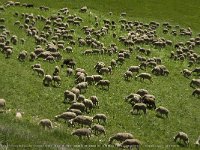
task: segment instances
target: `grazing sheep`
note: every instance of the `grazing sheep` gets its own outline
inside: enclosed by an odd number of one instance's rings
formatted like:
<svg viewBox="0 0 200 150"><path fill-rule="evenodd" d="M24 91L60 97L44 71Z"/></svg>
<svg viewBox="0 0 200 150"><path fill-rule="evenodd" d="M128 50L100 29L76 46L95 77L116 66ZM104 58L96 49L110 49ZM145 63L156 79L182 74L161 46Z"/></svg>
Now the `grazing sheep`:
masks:
<svg viewBox="0 0 200 150"><path fill-rule="evenodd" d="M200 135L194 144L197 146L200 146Z"/></svg>
<svg viewBox="0 0 200 150"><path fill-rule="evenodd" d="M52 76L50 75L45 75L44 79L43 80L43 84L46 86L50 86L50 85L52 82Z"/></svg>
<svg viewBox="0 0 200 150"><path fill-rule="evenodd" d="M5 99L0 99L0 108L5 108L6 104L6 103Z"/></svg>
<svg viewBox="0 0 200 150"><path fill-rule="evenodd" d="M101 80L97 83L96 84L97 86L101 86L102 88L106 86L109 90L110 82L109 80Z"/></svg>
<svg viewBox="0 0 200 150"><path fill-rule="evenodd" d="M124 141L120 144L119 143L119 147L124 148L124 147L128 147L130 149L134 146L136 146L136 149L139 150L139 145L140 147L141 143L138 139L127 139Z"/></svg>
<svg viewBox="0 0 200 150"><path fill-rule="evenodd" d="M82 115L82 112L78 109L67 109L66 113L67 112L72 112L76 114L76 116L81 115Z"/></svg>
<svg viewBox="0 0 200 150"><path fill-rule="evenodd" d="M124 80L128 81L130 79L128 78L133 78L133 73L132 72L128 70L129 71L127 71L123 74Z"/></svg>
<svg viewBox="0 0 200 150"><path fill-rule="evenodd" d="M178 132L178 133L175 137L174 135L174 140L176 143L177 139L178 139L183 141L185 145L188 145L189 143L189 139L187 134L183 132Z"/></svg>
<svg viewBox="0 0 200 150"><path fill-rule="evenodd" d="M24 61L26 59L27 55L27 51L23 51L19 53L18 58L19 61Z"/></svg>
<svg viewBox="0 0 200 150"><path fill-rule="evenodd" d="M53 76L58 76L58 75L60 72L60 68L57 66L55 66Z"/></svg>
<svg viewBox="0 0 200 150"><path fill-rule="evenodd" d="M33 67L32 70L33 68L33 72L37 72L38 76L42 75L41 76L43 77L45 73L44 70L45 69L40 68L35 68L37 67L39 67L39 65L37 66L36 64L36 67L35 66L35 65L31 67ZM41 64L40 66L41 67Z"/></svg>
<svg viewBox="0 0 200 150"><path fill-rule="evenodd" d="M81 115L77 116L73 119L69 120L70 125L76 126L75 125L76 122L77 124L82 126L82 128L84 124L85 125L91 127L91 125L93 121L91 117L87 116L84 116Z"/></svg>
<svg viewBox="0 0 200 150"><path fill-rule="evenodd" d="M73 75L73 69L71 68L67 68L66 73L67 76L69 76Z"/></svg>
<svg viewBox="0 0 200 150"><path fill-rule="evenodd" d="M194 90L192 94L194 96L196 96L196 94L199 98L200 94L200 88L198 88Z"/></svg>
<svg viewBox="0 0 200 150"><path fill-rule="evenodd" d="M191 72L194 73L199 74L200 72L200 67L196 68Z"/></svg>
<svg viewBox="0 0 200 150"><path fill-rule="evenodd" d="M140 67L138 66L131 66L127 69L133 73L134 72L139 73Z"/></svg>
<svg viewBox="0 0 200 150"><path fill-rule="evenodd" d="M80 82L82 83L78 83L75 87L79 89L82 94L83 90L85 91L88 87L88 83L86 82Z"/></svg>
<svg viewBox="0 0 200 150"><path fill-rule="evenodd" d="M182 69L184 70L180 73L182 73L184 77L188 78L192 75L192 71L191 71L187 69Z"/></svg>
<svg viewBox="0 0 200 150"><path fill-rule="evenodd" d="M64 93L64 99L63 103L68 103L68 101L71 102L75 102L77 97L76 94L75 94L71 91L66 90Z"/></svg>
<svg viewBox="0 0 200 150"><path fill-rule="evenodd" d="M159 107L155 109L155 110L158 115L158 112L161 116L164 115L167 117L168 117L169 111L167 108L160 106Z"/></svg>
<svg viewBox="0 0 200 150"><path fill-rule="evenodd" d="M90 98L89 98L92 102L94 105L94 106L98 106L99 108L99 101L97 97L98 96L90 96Z"/></svg>
<svg viewBox="0 0 200 150"><path fill-rule="evenodd" d="M93 107L94 106L92 101L88 99L84 99L83 101L83 105L84 103L86 110L85 108L86 112L90 112Z"/></svg>
<svg viewBox="0 0 200 150"><path fill-rule="evenodd" d="M143 96L142 99L143 104L144 103L150 108L156 109L155 100L155 96L153 95L147 94Z"/></svg>
<svg viewBox="0 0 200 150"><path fill-rule="evenodd" d="M107 118L105 114L96 114L93 118L93 120L97 120L98 122L99 124L101 119L105 124L107 119Z"/></svg>
<svg viewBox="0 0 200 150"><path fill-rule="evenodd" d="M59 76L53 76L52 80L54 83L54 87L56 82L58 86L59 85L60 87L61 83L61 77Z"/></svg>
<svg viewBox="0 0 200 150"><path fill-rule="evenodd" d="M29 62L30 61L34 61L37 57L37 55L33 52L31 52L29 56L30 56Z"/></svg>
<svg viewBox="0 0 200 150"><path fill-rule="evenodd" d="M192 79L192 81L190 83L190 87L194 87L195 86L200 87L200 79Z"/></svg>
<svg viewBox="0 0 200 150"><path fill-rule="evenodd" d="M98 135L103 134L105 135L106 133L104 126L98 124L94 124L91 129L92 130L93 130L95 135L100 134Z"/></svg>
<svg viewBox="0 0 200 150"><path fill-rule="evenodd" d="M80 90L78 88L74 87L70 90L70 91L74 93L76 96L76 98L79 97L80 93Z"/></svg>
<svg viewBox="0 0 200 150"><path fill-rule="evenodd" d="M145 115L146 113L146 108L147 108L146 104L142 103L137 103L133 106L133 110L130 112L133 113L136 109L137 113L138 114L141 109L144 113Z"/></svg>
<svg viewBox="0 0 200 150"><path fill-rule="evenodd" d="M41 121L37 124L43 127L45 130L46 128L46 127L50 129L54 128L53 127L52 122L48 119L41 119L43 120L39 120Z"/></svg>
<svg viewBox="0 0 200 150"><path fill-rule="evenodd" d="M112 59L111 61L111 65L112 69L116 67L117 65L117 64L116 60Z"/></svg>
<svg viewBox="0 0 200 150"><path fill-rule="evenodd" d="M98 73L102 75L104 75L104 73L108 74L109 72L111 75L112 69L113 68L101 67L103 68L99 69Z"/></svg>
<svg viewBox="0 0 200 150"><path fill-rule="evenodd" d="M55 62L55 60L54 56L50 55L48 56L43 60L45 61L49 61L50 63Z"/></svg>
<svg viewBox="0 0 200 150"><path fill-rule="evenodd" d="M22 119L22 113L17 111L15 115L16 119Z"/></svg>
<svg viewBox="0 0 200 150"><path fill-rule="evenodd" d="M65 124L68 120L75 118L77 116L76 113L72 112L65 112L59 115L56 115L55 118L56 121L58 121L58 119L62 119L65 120Z"/></svg>
<svg viewBox="0 0 200 150"><path fill-rule="evenodd" d="M80 12L84 13L87 12L88 9L87 6L83 6L80 10Z"/></svg>
<svg viewBox="0 0 200 150"><path fill-rule="evenodd" d="M146 79L150 81L150 82L154 82L152 81L152 77L151 74L147 73L143 73L139 74L139 75L135 77L135 79L136 81L139 76L140 80L143 80L143 82L145 78Z"/></svg>
<svg viewBox="0 0 200 150"><path fill-rule="evenodd" d="M135 93L138 94L143 97L145 95L150 93L145 89L140 89Z"/></svg>
<svg viewBox="0 0 200 150"><path fill-rule="evenodd" d="M5 58L10 58L10 56L11 56L13 52L12 49L6 49L5 54Z"/></svg>
<svg viewBox="0 0 200 150"><path fill-rule="evenodd" d="M122 142L126 140L127 139L133 139L134 138L132 134L130 133L118 133L113 136L109 138L109 144L112 144L113 140L119 141Z"/></svg>
<svg viewBox="0 0 200 150"><path fill-rule="evenodd" d="M76 78L75 83L77 84L83 82L85 82L85 74L84 73L80 73L80 75ZM78 71L77 74L79 73Z"/></svg>
<svg viewBox="0 0 200 150"><path fill-rule="evenodd" d="M81 111L82 112L86 111L84 110L86 109L84 104L83 103L75 102L76 103L72 103L72 105L68 108L71 109L77 109Z"/></svg>
<svg viewBox="0 0 200 150"><path fill-rule="evenodd" d="M94 77L94 82L97 83L104 78L100 75L92 75L93 79Z"/></svg>
<svg viewBox="0 0 200 150"><path fill-rule="evenodd" d="M94 77L92 76L87 76L86 75L85 80L89 85L92 85L94 82Z"/></svg>
<svg viewBox="0 0 200 150"><path fill-rule="evenodd" d="M77 99L78 102L83 102L85 100L85 96L83 95L79 95Z"/></svg>
<svg viewBox="0 0 200 150"><path fill-rule="evenodd" d="M80 140L83 136L85 136L89 139L90 138L92 133L90 127L89 129L85 128L79 128L81 129L76 129L75 131L71 133L71 135L75 135L79 137Z"/></svg>

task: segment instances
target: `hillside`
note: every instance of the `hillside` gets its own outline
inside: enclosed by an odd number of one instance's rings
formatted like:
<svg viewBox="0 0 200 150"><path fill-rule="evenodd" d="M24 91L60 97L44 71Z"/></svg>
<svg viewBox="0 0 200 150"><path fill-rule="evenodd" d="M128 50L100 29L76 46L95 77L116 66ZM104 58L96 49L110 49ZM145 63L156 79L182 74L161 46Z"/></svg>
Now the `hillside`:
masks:
<svg viewBox="0 0 200 150"><path fill-rule="evenodd" d="M122 1L112 0L90 1L92 0L70 0L66 1L60 0L54 2L50 0L41 1L37 0L27 2L27 1L20 0L20 5L26 3L31 4L35 7L15 6L10 6L6 7L6 1L1 0L0 5L6 10L0 10L0 18L5 18L5 21L0 21L0 35L4 35L3 26L11 33L6 35L5 42L0 37L0 75L0 98L6 99L6 112L0 114L0 148L6 149L5 145L9 145L8 149L45 149L62 149L62 145L67 149L86 149L86 147L92 149L119 149L112 145L108 145L108 141L110 137L119 132L127 132L131 133L142 142L141 149L198 149L194 144L200 133L200 111L199 107L200 103L198 96L193 96L192 93L199 85L193 87L189 86L192 79L199 79L199 75L193 73L188 78L184 77L182 73L183 69L193 70L199 67L200 61L200 49L198 44L199 32L199 11L198 7L200 2L193 0L189 1L183 0L173 0L165 1L149 0L144 2L139 0L126 0ZM84 115L93 116L98 113L106 114L107 118L107 122L103 124L106 130L106 135L92 136L89 140L86 138L80 139L70 134L76 129L81 127L71 127L62 120L56 121L53 117L64 112L69 108L71 104L64 104L64 91L74 88L76 78L74 74L71 76L66 76L67 66L61 67L63 59L73 59L76 63L76 68L84 68L88 76L98 74L94 67L99 62L104 62L106 67L109 66L112 59L117 60L119 51L128 51L129 58L125 58L125 61L113 68L111 74L103 74L103 79L110 81L110 85L109 90L94 85L89 85L85 93L81 93L87 98L93 95L97 96L99 100L99 108L94 107L90 113L84 112ZM155 96L156 107L163 106L169 110L169 117L157 117L154 109L147 109L147 113L131 114L132 106L123 99L131 93L135 93L140 89L146 89L151 94ZM57 50L62 55L62 59L51 63L40 58L33 61L29 61L29 56L39 44L46 51L48 42L54 42L58 45L58 41L64 41L63 47ZM39 77L31 68L32 64L40 63L46 74L53 75L55 66L60 66L61 86L43 86L43 77ZM139 68L139 74L133 73L133 78L127 81L122 77L130 66L140 66L144 61L147 66L146 70ZM191 143L186 147L180 142L174 143L173 138L180 130L188 134ZM153 61L152 65L164 65L170 73L167 75L162 72L158 75L153 74L152 70L155 66L148 65L150 60L159 58L162 62ZM10 40L13 35L16 35L18 40L16 45L11 42L8 44L13 47L11 57L6 59L6 51L3 45ZM53 130L45 130L38 126L38 122L45 118L50 119L53 123ZM69 39L63 39L63 33L59 35L59 29L55 29L63 22L65 23L64 32L71 32L65 35L72 35L71 45ZM147 73L151 74L152 82L148 80L141 81L135 77L141 73ZM36 43L36 38L34 34L39 35L48 33L49 35L44 42ZM80 25L75 25L69 22L69 15L81 17L82 21L77 21ZM93 47L89 43L81 47L78 39L81 38L86 41L87 37L94 42ZM28 52L27 58L23 61L18 60L19 53L24 50ZM51 18L50 27L49 31L44 29L46 18ZM58 13L62 15L61 23L55 23L53 17L59 16ZM88 55L82 55L87 50L93 50L97 48L97 55L93 52ZM17 111L23 112L23 116L20 120L14 116ZM80 7L87 6L88 10L84 13L80 12ZM115 25L112 30L112 23L105 25L104 20L113 21ZM94 29L87 32L83 30L84 25ZM74 51L70 53L63 49L71 46ZM44 11L39 9L40 6L47 6L48 10ZM113 42L118 47L115 53L112 47ZM68 8L68 13L64 14L61 10L63 8ZM182 46L175 47L176 43L184 42ZM26 15L30 17L24 27ZM149 33L149 39L139 41L139 39L146 38ZM33 34L32 27L39 31ZM121 12L126 12L126 16L120 16ZM174 29L178 35L170 34ZM138 56L146 60L140 61ZM170 57L173 50L175 55ZM168 33L162 33L166 29ZM181 27L184 32L180 32ZM116 33L116 38L112 35ZM149 49L150 54L146 53ZM166 26L162 25L167 22ZM19 24L15 23L19 20Z"/></svg>

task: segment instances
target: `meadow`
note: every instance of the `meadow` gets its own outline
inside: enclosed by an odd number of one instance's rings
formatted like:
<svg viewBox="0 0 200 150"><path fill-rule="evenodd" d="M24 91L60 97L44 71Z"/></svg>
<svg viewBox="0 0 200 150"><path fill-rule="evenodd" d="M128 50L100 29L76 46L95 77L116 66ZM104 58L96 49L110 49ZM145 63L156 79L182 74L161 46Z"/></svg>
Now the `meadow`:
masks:
<svg viewBox="0 0 200 150"><path fill-rule="evenodd" d="M61 121L57 122L54 120L54 116L66 111L70 104L63 104L64 95L64 91L74 87L74 76L66 77L66 69L62 67L60 75L62 79L62 83L60 87L56 88L52 86L47 87L42 84L42 78L38 77L31 69L32 64L40 63L47 74L52 74L53 70L56 65L60 66L62 62L49 63L38 59L33 62L27 60L20 62L17 58L20 51L25 50L29 53L34 50L36 45L33 38L29 36L22 30L14 26L14 22L18 20L22 21L21 17L14 17L14 12L23 13L31 13L47 17L57 13L60 8L68 7L70 14L76 14L84 20L80 27L71 26L75 31L74 38L85 37L81 27L86 25L90 26L94 26L94 16L98 16L100 26L103 26L103 19L107 18L117 22L121 19L120 12L127 12L126 20L146 22L154 21L160 22L161 27L163 22L169 22L172 26L179 25L184 28L190 27L193 32L192 38L200 32L199 27L200 21L199 17L200 11L199 6L200 2L193 0L170 0L166 1L150 0L146 1L136 0L68 0L59 0L55 1L47 0L42 1L38 0L20 0L21 3L33 3L35 8L27 8L19 6L6 8L6 11L0 11L0 18L5 18L5 25L12 35L17 35L19 39L24 37L25 45L19 44L13 45L14 51L10 59L5 59L5 55L0 52L0 98L4 98L7 102L6 109L11 111L0 114L0 149L65 149L119 149L108 144L108 138L118 132L130 132L138 139L142 141L141 149L147 150L152 149L199 149L193 145L200 133L200 108L199 110L200 103L199 98L192 96L192 92L194 89L189 86L191 79L200 77L192 76L189 79L184 77L180 72L185 68L193 69L200 64L195 64L189 68L187 60L183 61L175 61L169 58L171 50L175 50L173 45L179 42L189 40L189 37L181 36L174 36L162 33L162 27L158 28L157 32L159 36L171 40L173 44L162 49L158 49L150 45L143 46L151 49L151 57L160 57L163 64L167 67L170 72L168 76L152 76L153 84L147 81L143 82L132 79L128 82L123 79L123 74L129 66L140 64L135 58L139 54L136 52L131 53L130 59L126 59L125 63L114 69L112 75L104 75L104 78L110 80L110 90L103 90L92 84L84 94L86 98L95 95L99 98L100 104L99 109L95 108L92 112L86 115L93 116L98 113L103 113L109 118L105 125L106 135L93 136L89 139L80 139L70 134L74 129ZM146 115L134 115L130 114L131 106L124 101L124 97L137 91L139 89L146 89L156 97L156 105L165 107L169 109L169 118L163 119L156 117L155 110L148 110ZM117 59L117 54L110 55L92 55L86 56L81 53L89 47L79 47L77 43L73 48L73 53L68 53L61 51L63 58L73 58L77 63L77 68L84 68L89 75L96 74L94 66L98 61L102 61L109 66L111 59ZM188 134L190 140L190 144L187 148L174 142L173 138L179 131L183 131ZM119 49L127 48L116 38L112 38L112 31L99 40L107 46L111 43L116 43ZM38 126L39 119L48 118L53 122L54 128L51 130L45 130ZM15 118L15 113L18 109L24 113L23 117L20 121ZM120 30L120 26L118 23L115 31L117 35L126 35L127 32ZM79 10L82 6L87 6L92 15L88 13L80 13ZM48 6L50 11L41 11L37 8L42 5ZM39 31L43 29L44 24L39 21L35 24ZM199 54L200 47L195 47L194 51ZM7 1L1 0L0 5L3 5ZM147 68L147 72L151 73L151 68ZM114 13L109 16L109 12ZM69 44L65 42L65 47Z"/></svg>

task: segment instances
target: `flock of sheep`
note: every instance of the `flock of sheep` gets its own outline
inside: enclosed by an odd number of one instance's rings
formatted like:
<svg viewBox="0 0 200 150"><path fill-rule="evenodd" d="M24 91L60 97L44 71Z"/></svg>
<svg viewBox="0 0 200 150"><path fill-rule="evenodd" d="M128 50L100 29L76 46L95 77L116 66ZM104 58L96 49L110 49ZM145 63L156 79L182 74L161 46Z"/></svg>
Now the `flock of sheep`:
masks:
<svg viewBox="0 0 200 150"><path fill-rule="evenodd" d="M94 95L87 98L83 95L87 90L88 87L94 85L108 91L112 83L104 77L108 75L112 76L115 69L124 64L126 60L131 58L133 52L138 54L135 59L139 62L138 65L129 66L122 76L124 80L129 81L134 77L135 80L139 80L143 82L146 80L153 84L153 80L158 76L167 76L171 73L164 64L161 58L157 57L151 57L151 49L147 49L136 45L140 45L145 44L154 46L157 49L162 49L166 47L171 47L174 45L175 51L171 51L169 58L175 61L181 61L188 60L190 69L185 69L181 72L185 78L195 77L200 75L200 68L190 68L193 66L200 63L200 55L195 52L194 48L200 44L200 36L192 38L192 30L189 28L185 29L178 26L173 27L167 22L160 25L160 23L153 21L148 24L136 21L128 21L125 17L127 13L121 13L121 20L117 22L106 19L103 20L103 26L100 26L101 21L98 16L94 16L94 23L93 27L86 26L82 26L84 20L75 14L71 14L68 8L61 8L56 14L47 18L41 15L36 16L32 14L15 12L13 15L18 19L14 24L15 27L25 32L28 36L33 38L36 46L32 52L23 51L19 52L17 59L22 62L29 60L29 61L42 60L52 64L56 61L62 61L61 66L57 66L52 70L52 74L48 74L40 63L34 63L31 67L33 73L43 78L42 83L46 86L62 86L61 72L61 68L66 70L66 77L74 76L74 87L63 92L63 103L70 104L69 108L64 112L55 116L55 121L65 120L69 127L77 128L77 126L83 127L76 129L70 133L81 138L85 136L89 139L92 134L97 135L106 134L105 124L109 119L104 113L99 113L92 117L87 115L94 109L100 107L98 97ZM155 109L156 113L168 118L169 110L162 106L157 107L156 104L155 96L150 94L146 89L140 89L135 93L131 93L125 97L125 101L132 105L131 113L134 114L143 111L145 115L148 109ZM80 55L86 57L89 55L105 55L110 56L117 55L117 59L111 59L109 66L101 61L97 62L94 66L94 70L96 74L90 75L82 68L78 68L75 59L63 58L62 51L69 53L74 53L74 45L81 47L88 47ZM18 44L25 44L25 38L19 38L11 32L3 25L6 20L5 18L0 18L1 25L0 26L0 51L7 59L12 58L13 53L16 53L14 46ZM110 145L115 140L121 143L116 145L119 147L130 147L134 146L138 149L142 142L134 137L131 133L117 133L108 139ZM156 30L161 25L164 34L170 34L174 36L188 36L191 38L184 43L180 42L175 44L171 41L158 36ZM107 46L99 40L109 33L112 33L112 38L118 39L125 49L119 49L116 43L112 43ZM0 7L0 11L6 11L7 8L16 6L19 7L34 8L34 4L22 4L18 2L9 1ZM190 87L195 88L192 95L200 97L200 79L193 78L190 83ZM187 134L183 132L179 132L174 138L175 142L178 139L183 140L185 145L189 145L189 139ZM41 119L38 124L45 128L53 129L53 122L49 119ZM74 37L75 29L69 29L69 27L80 27L85 36L76 38ZM119 37L115 31L119 24L121 30L128 34ZM39 21L43 22L44 26L42 32L34 25ZM86 6L80 9L81 13L92 15L88 10ZM0 99L0 107L5 108L7 102L3 99ZM41 6L39 10L44 11L48 11L49 7ZM195 144L200 146L200 136ZM21 118L20 111L15 115ZM69 43L66 48L65 43ZM112 15L112 11L108 14Z"/></svg>

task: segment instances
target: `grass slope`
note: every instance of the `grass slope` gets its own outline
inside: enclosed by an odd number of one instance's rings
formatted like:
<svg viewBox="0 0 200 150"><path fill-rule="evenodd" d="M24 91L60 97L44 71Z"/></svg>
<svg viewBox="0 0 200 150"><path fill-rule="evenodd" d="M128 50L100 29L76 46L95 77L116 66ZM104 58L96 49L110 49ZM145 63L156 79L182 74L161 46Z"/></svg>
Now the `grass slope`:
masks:
<svg viewBox="0 0 200 150"><path fill-rule="evenodd" d="M117 68L111 76L104 76L111 81L111 86L109 91L100 90L91 85L84 95L88 97L92 95L97 95L100 100L100 108L95 110L89 115L91 116L97 113L105 113L108 117L108 122L105 127L107 131L106 136L97 137L93 136L90 140L80 140L70 135L73 128L70 128L62 122L53 124L58 127L51 131L44 131L37 126L39 119L46 118L53 120L54 116L66 110L69 106L62 104L64 90L74 87L74 77L65 77L65 70L61 70L62 84L61 88L45 87L42 84L42 79L32 74L31 65L39 62L47 72L52 74L53 69L55 65L60 65L60 61L53 64L40 61L32 62L27 61L24 63L18 62L17 57L18 53L24 49L31 53L35 45L32 38L26 36L20 29L16 29L13 23L19 19L12 16L15 11L21 13L29 12L35 15L41 14L45 16L49 16L57 12L58 8L68 7L71 13L75 13L83 18L85 21L82 25L88 25L94 22L90 16L78 13L78 9L85 5L95 14L103 18L107 17L118 21L120 12L124 11L128 14L127 18L131 20L139 20L147 23L152 20L161 22L168 21L174 25L179 24L183 27L190 26L196 33L200 32L198 26L200 22L198 18L199 11L198 6L200 2L193 0L189 1L183 0L182 1L176 0L163 1L153 0L144 1L136 0L125 0L123 1L109 0L94 1L90 0L72 0L64 1L60 0L56 1L47 0L45 1L36 0L28 1L37 7L41 5L46 5L50 7L50 11L44 12L34 9L29 9L18 7L12 7L1 13L1 16L7 18L5 24L11 32L11 34L15 34L20 38L26 38L26 44L14 46L14 52L11 59L6 59L0 53L0 90L0 97L7 99L7 107L13 111L7 114L0 114L0 140L3 144L16 145L45 145L43 144L74 145L101 145L107 144L109 137L117 132L132 132L136 138L140 139L143 143L142 149L157 149L158 146L161 149L182 149L178 145L173 142L172 138L177 132L181 130L188 133L191 143L188 149L195 149L193 143L199 135L200 128L199 105L199 99L192 97L192 90L189 86L190 80L183 77L180 73L182 69L187 67L187 62L182 63L171 61L168 57L172 48L169 47L160 51L150 47L153 52L151 56L158 56L162 58L164 64L170 71L169 77L157 77L153 76L153 84L131 80L131 82L125 82L122 78L122 74L127 70L128 66L137 65L139 62L134 59L137 53L133 53L130 59L125 62L125 64ZM156 96L156 100L157 106L161 105L167 107L170 111L169 119L161 119L156 117L154 112L150 110L146 115L131 115L129 112L131 108L123 99L126 95L139 89L144 88ZM82 67L90 74L95 74L93 67L97 61L103 60L108 66L111 59L117 57L116 55L112 56L100 56L96 55L90 56L82 56L81 51L87 47L80 48L75 45L73 54L62 54L66 57L73 57L77 62L77 67ZM124 47L115 39L110 39L111 34L100 40L108 46L111 42L117 43L120 49ZM21 109L25 114L22 121L18 121L14 119L14 110ZM185 41L186 39L182 37L173 38L172 36L159 34L171 40L175 43L179 41ZM76 37L84 35L81 30L75 27L76 33ZM36 26L41 30L43 25L40 21ZM56 147L43 147L40 149L56 149ZM113 16L108 16L109 11L113 11ZM39 147L32 147L29 149L39 149ZM126 34L121 31L116 31L120 34ZM8 147L11 149L18 149L15 147ZM102 148L90 148L93 149L103 149ZM85 149L84 146L78 149ZM121 27L117 26L118 30ZM150 72L150 69L146 71Z"/></svg>

